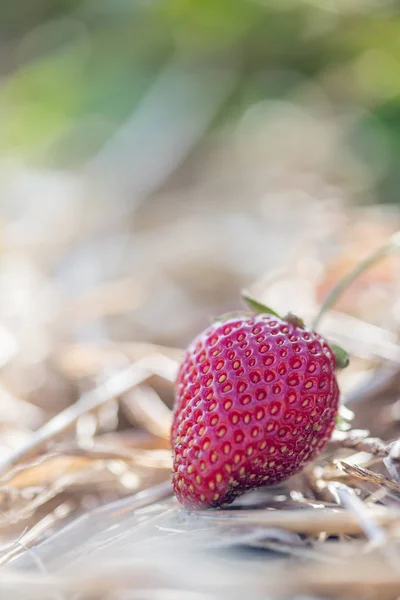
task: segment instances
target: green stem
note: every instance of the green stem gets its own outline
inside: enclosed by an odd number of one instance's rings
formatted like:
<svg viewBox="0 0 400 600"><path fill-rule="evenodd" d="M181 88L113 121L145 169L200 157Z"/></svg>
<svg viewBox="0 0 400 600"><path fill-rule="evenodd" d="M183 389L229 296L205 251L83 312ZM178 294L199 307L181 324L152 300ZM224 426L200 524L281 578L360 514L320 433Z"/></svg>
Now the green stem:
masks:
<svg viewBox="0 0 400 600"><path fill-rule="evenodd" d="M400 250L400 232L397 232L382 246L367 257L337 283L323 303L313 322L312 327L315 331L318 326L322 317L338 300L343 293L348 287L354 281L365 271L379 261L392 253Z"/></svg>

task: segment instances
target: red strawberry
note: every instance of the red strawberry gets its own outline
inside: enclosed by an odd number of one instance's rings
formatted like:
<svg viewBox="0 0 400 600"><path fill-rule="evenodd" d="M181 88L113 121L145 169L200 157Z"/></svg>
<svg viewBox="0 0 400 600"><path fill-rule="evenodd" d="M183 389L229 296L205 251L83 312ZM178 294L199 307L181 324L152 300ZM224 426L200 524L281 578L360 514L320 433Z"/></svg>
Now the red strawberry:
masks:
<svg viewBox="0 0 400 600"><path fill-rule="evenodd" d="M335 374L335 355L327 342L316 333L304 327L301 321L289 316L286 320L266 314L253 315L249 314L214 324L196 338L187 350L177 379L177 398L172 427L173 469L173 483L175 492L180 502L189 508L216 507L233 501L235 497L247 490L264 485L276 484L297 472L323 449L333 430L338 410L339 391Z"/></svg>

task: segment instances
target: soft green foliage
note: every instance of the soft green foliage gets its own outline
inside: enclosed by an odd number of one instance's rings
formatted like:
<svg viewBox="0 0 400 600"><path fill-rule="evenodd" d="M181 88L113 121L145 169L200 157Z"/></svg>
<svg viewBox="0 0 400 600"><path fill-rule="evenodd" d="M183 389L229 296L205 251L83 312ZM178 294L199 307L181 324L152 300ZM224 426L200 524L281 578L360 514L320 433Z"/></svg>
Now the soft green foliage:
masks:
<svg viewBox="0 0 400 600"><path fill-rule="evenodd" d="M271 308L258 301L251 296L247 292L243 292L242 297L244 301L254 312L262 314L269 314L276 317L281 318L278 313Z"/></svg>
<svg viewBox="0 0 400 600"><path fill-rule="evenodd" d="M195 70L201 64L226 65L237 70L237 83L211 126L232 125L254 104L272 99L285 100L317 89L336 110L358 115L348 132L347 144L374 175L373 189L382 201L397 201L400 173L397 166L400 146L400 16L391 2L316 2L296 0L182 0L130 2L126 0L33 1L3 3L0 12L0 38L2 42L2 86L0 93L1 134L0 151L2 155L17 154L33 160L61 166L78 165L95 153L134 110L165 65L176 59L183 60Z"/></svg>
<svg viewBox="0 0 400 600"><path fill-rule="evenodd" d="M344 349L339 346L335 344L330 343L330 346L335 356L336 364L336 368L339 369L343 369L347 367L349 365L350 359L348 354Z"/></svg>

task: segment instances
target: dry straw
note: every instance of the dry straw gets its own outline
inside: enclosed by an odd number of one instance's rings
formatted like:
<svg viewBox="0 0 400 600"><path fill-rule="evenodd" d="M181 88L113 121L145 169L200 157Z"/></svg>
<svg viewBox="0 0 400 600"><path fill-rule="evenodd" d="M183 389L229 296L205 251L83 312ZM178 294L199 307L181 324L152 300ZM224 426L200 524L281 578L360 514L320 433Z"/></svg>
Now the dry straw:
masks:
<svg viewBox="0 0 400 600"><path fill-rule="evenodd" d="M362 429L356 429L344 421L321 458L284 486L260 489L239 499L231 508L190 513L181 509L171 494L169 436L174 381L182 350L147 344L122 344L103 349L78 344L53 353L57 369L69 383L91 378L92 388L54 415L33 414L44 422L38 429L25 430L21 445L0 459L1 599L28 598L139 600L253 598L309 596L336 598L397 598L400 594L400 494L399 445L392 435L399 377L399 354L393 342L386 342L390 333L380 329L380 342L370 345L371 355L366 359L369 325L360 321L362 326L344 333L352 344L355 366L342 380ZM380 251L357 268L356 275L387 252ZM340 323L347 318L336 312L331 323ZM15 397L15 407L22 412L24 403ZM348 385L351 375L359 377L357 385ZM368 433L369 422L381 437ZM112 373L104 369L104 364L115 364ZM9 432L16 432L16 426L9 422ZM339 285L335 292L337 297L344 287Z"/></svg>

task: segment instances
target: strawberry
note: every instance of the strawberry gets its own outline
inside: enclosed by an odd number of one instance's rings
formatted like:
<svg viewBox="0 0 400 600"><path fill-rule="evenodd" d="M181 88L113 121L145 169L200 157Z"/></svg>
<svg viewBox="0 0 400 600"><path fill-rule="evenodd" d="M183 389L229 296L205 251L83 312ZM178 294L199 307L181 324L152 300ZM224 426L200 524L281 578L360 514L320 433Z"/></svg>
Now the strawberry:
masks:
<svg viewBox="0 0 400 600"><path fill-rule="evenodd" d="M317 333L304 327L303 322L291 315L283 319L273 314L251 314L247 313L213 324L196 338L187 349L177 378L177 397L172 426L173 470L173 485L178 500L187 508L196 509L226 505L247 490L261 486L276 484L296 473L323 449L332 433L338 412L339 391L335 373L335 356L333 348Z"/></svg>

